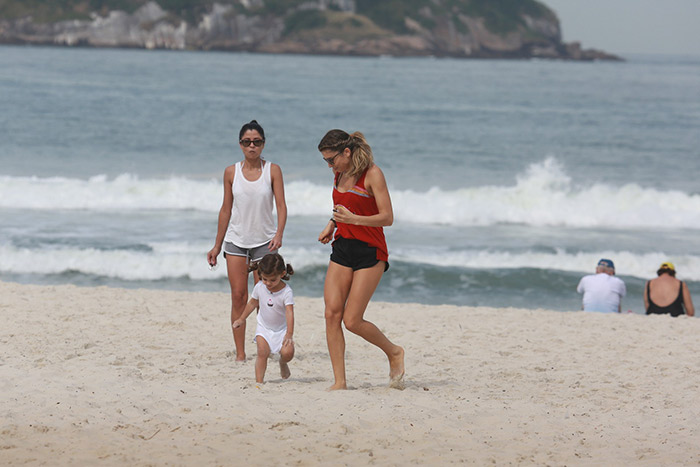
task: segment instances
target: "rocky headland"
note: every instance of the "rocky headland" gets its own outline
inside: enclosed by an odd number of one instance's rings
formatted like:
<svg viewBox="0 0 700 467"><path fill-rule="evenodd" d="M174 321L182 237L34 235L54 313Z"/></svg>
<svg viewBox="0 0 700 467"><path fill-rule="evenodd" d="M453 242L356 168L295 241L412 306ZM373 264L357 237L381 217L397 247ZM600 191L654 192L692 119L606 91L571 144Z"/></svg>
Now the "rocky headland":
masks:
<svg viewBox="0 0 700 467"><path fill-rule="evenodd" d="M370 56L425 56L479 58L532 58L582 60L621 60L616 56L599 50L583 49L579 43L563 43L559 21L554 12L536 0L431 0L403 2L399 0L223 0L219 2L159 0L153 1L126 0L122 2L63 0L37 10L37 5L50 2L38 0L31 2L33 9L11 0L0 7L0 43L75 46L191 50L220 50L271 53L322 54ZM125 5L130 8L110 8L110 3ZM186 8L168 8L175 3ZM100 8L90 8L99 3Z"/></svg>

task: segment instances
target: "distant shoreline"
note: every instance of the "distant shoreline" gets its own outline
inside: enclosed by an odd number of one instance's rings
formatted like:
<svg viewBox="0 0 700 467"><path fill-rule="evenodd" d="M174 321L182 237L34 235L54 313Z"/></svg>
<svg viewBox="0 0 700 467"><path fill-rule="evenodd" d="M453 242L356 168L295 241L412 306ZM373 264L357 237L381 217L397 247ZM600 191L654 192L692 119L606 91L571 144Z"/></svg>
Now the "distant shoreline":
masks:
<svg viewBox="0 0 700 467"><path fill-rule="evenodd" d="M21 41L0 41L0 46L15 47L41 47L59 49L83 49L106 50L142 50L148 52L153 51L176 52L189 52L193 53L206 52L233 53L267 55L288 55L328 57L371 58L385 58L408 59L413 58L436 59L471 60L497 60L520 61L536 60L557 61L572 61L595 62L602 61L623 62L628 61L626 56L674 56L681 57L685 55L639 54L640 53L615 55L615 59L605 58L594 58L582 60L576 60L564 58L553 58L511 55L501 55L465 56L418 54L413 55L403 54L396 55L390 54L375 54L316 52L306 52L230 49L213 47L206 49L187 48L183 49L163 48L151 48L129 45L106 46L102 45L80 44L71 45L57 44L53 42Z"/></svg>

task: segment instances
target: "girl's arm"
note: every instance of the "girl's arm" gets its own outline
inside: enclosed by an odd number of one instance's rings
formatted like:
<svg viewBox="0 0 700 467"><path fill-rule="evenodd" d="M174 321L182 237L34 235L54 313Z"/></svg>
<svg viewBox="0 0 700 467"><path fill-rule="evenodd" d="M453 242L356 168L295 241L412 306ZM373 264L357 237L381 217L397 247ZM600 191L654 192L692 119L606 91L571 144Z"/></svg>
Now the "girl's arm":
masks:
<svg viewBox="0 0 700 467"><path fill-rule="evenodd" d="M294 330L294 309L293 305L285 305L285 314L287 326L287 331L285 336L283 340L283 346L287 344L288 342L292 342L292 338Z"/></svg>
<svg viewBox="0 0 700 467"><path fill-rule="evenodd" d="M236 329L242 326L247 318L259 305L259 300L251 298L246 306L245 310L238 319L233 322L232 327Z"/></svg>
<svg viewBox="0 0 700 467"><path fill-rule="evenodd" d="M276 164L272 164L271 169L271 180L277 213L277 231L270 243L270 250L274 250L279 249L282 245L282 239L287 219L287 209L285 197L283 178L281 168Z"/></svg>
<svg viewBox="0 0 700 467"><path fill-rule="evenodd" d="M334 206L334 211L333 218L335 221L349 224L377 227L391 226L393 223L393 210L389 192L384 175L379 166L373 165L368 171L365 180L365 187L375 199L378 209L378 214L367 216L362 216L351 213L348 209L341 205Z"/></svg>
<svg viewBox="0 0 700 467"><path fill-rule="evenodd" d="M223 180L224 188L224 196L218 219L218 223L217 234L214 247L207 253L207 260L210 265L217 265L217 258L220 252L228 225L230 220L233 201L232 185L235 172L235 164L225 169Z"/></svg>

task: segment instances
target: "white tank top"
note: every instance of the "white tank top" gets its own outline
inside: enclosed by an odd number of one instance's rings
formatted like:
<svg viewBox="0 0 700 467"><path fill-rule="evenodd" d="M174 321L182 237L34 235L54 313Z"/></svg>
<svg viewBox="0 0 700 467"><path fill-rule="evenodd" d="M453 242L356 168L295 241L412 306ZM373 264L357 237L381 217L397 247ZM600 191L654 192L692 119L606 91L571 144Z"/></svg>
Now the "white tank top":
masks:
<svg viewBox="0 0 700 467"><path fill-rule="evenodd" d="M242 162L237 162L235 168L234 179L232 184L233 200L230 222L224 240L232 243L241 248L253 248L261 246L269 242L274 236L276 232L276 223L273 215L274 199L271 183L270 162L264 162L261 176L256 181L250 181L245 178L242 172Z"/></svg>

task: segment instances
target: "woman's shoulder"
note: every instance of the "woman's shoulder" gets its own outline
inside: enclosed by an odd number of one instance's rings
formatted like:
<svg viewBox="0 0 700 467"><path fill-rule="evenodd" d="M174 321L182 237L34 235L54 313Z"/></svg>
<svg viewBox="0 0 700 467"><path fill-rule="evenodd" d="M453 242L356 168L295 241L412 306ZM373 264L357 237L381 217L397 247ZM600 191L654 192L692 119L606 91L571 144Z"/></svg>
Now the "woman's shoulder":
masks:
<svg viewBox="0 0 700 467"><path fill-rule="evenodd" d="M663 287L661 288L677 287L683 282L678 279L664 274L664 275L650 280L649 283L654 286Z"/></svg>
<svg viewBox="0 0 700 467"><path fill-rule="evenodd" d="M227 166L224 171L224 175L223 177L226 182L231 183L232 183L235 175L236 168L236 164L228 166Z"/></svg>
<svg viewBox="0 0 700 467"><path fill-rule="evenodd" d="M361 174L364 173L365 178L370 178L383 177L383 173L381 169L375 164L373 163L365 169Z"/></svg>
<svg viewBox="0 0 700 467"><path fill-rule="evenodd" d="M273 172L277 171L281 172L281 168L280 165L270 161L266 161L264 162L266 165L269 164L270 170Z"/></svg>
<svg viewBox="0 0 700 467"><path fill-rule="evenodd" d="M652 280L659 282L664 282L676 284L680 282L682 282L677 278L666 274L663 275Z"/></svg>
<svg viewBox="0 0 700 467"><path fill-rule="evenodd" d="M370 185L374 183L386 183L384 175L382 170L376 164L372 164L371 166L366 169L365 176L365 181L370 183Z"/></svg>
<svg viewBox="0 0 700 467"><path fill-rule="evenodd" d="M237 162L233 164L226 167L224 171L225 174L231 174L235 173L236 167L239 163Z"/></svg>

